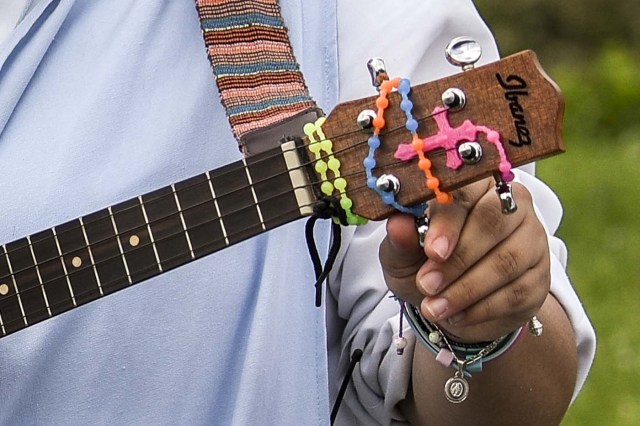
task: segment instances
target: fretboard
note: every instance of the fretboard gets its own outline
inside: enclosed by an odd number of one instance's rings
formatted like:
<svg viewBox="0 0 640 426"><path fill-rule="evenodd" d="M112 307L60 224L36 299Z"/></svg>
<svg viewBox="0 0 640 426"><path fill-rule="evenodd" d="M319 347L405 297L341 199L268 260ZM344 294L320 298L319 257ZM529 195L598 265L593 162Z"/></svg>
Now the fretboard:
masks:
<svg viewBox="0 0 640 426"><path fill-rule="evenodd" d="M291 142L278 148L168 186L4 245L0 249L0 336L4 336L172 269L309 214L310 188Z"/></svg>

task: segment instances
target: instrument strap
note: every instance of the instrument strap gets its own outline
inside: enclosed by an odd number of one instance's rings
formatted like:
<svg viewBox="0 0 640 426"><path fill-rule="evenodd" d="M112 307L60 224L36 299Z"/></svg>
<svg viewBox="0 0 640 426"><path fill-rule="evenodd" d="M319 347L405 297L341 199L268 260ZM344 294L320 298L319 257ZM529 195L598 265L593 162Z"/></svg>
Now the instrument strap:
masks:
<svg viewBox="0 0 640 426"><path fill-rule="evenodd" d="M249 155L269 149L280 142L277 135L302 135L302 126L323 114L309 93L293 51L277 0L196 0L196 6L207 51L222 102L234 135L238 141L241 151ZM276 136L276 141L270 135Z"/></svg>

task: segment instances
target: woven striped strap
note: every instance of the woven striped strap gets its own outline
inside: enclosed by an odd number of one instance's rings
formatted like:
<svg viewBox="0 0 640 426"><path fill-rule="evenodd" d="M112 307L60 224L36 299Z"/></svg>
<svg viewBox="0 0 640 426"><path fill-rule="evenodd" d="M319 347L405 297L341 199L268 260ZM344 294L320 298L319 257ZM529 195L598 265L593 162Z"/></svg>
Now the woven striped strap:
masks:
<svg viewBox="0 0 640 426"><path fill-rule="evenodd" d="M200 19L205 42L222 101L234 134L242 146L247 136L253 132L270 127L310 110L317 110L317 106L309 94L292 49L277 0L196 0L196 6Z"/></svg>

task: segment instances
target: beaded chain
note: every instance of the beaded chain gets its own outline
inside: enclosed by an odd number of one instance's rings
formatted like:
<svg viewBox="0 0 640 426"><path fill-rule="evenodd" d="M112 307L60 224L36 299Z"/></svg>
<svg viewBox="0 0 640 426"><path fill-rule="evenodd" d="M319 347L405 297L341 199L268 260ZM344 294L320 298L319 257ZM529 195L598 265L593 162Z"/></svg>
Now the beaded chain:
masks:
<svg viewBox="0 0 640 426"><path fill-rule="evenodd" d="M410 207L406 207L398 203L395 198L395 193L391 191L384 191L378 187L377 183L378 179L373 173L373 169L376 167L375 152L379 148L381 143L379 134L385 126L384 113L389 104L388 96L394 88L397 89L400 83L400 78L395 78L391 80L385 80L381 83L379 96L376 101L377 112L375 117L372 122L374 129L373 135L368 139L369 151L368 155L363 162L366 171L367 181L367 186L377 192L385 204L392 206L397 210L401 212L411 214L417 217L423 216L426 208L425 203Z"/></svg>
<svg viewBox="0 0 640 426"><path fill-rule="evenodd" d="M431 190L435 193L437 202L441 204L450 204L453 199L450 193L444 192L440 190L440 180L434 176L431 171L431 161L424 155L424 141L417 135L418 122L412 115L413 104L408 96L411 89L410 81L407 79L402 79L399 84L398 91L401 95L402 99L400 107L407 117L406 126L407 130L411 133L412 137L411 145L414 149L419 158L418 165L425 175L427 188Z"/></svg>
<svg viewBox="0 0 640 426"><path fill-rule="evenodd" d="M309 150L315 155L315 169L322 179L321 189L322 193L331 197L336 189L340 195L339 199L340 207L345 211L348 225L358 225L366 223L365 219L353 213L352 210L353 203L346 193L347 181L341 176L340 169L341 163L332 153L333 144L331 140L326 137L321 127L327 119L324 117L320 117L313 123L308 123L304 126L303 130L309 141ZM328 173L329 169L333 174L334 178L333 182L329 180ZM323 157L327 157L328 161L325 161Z"/></svg>
<svg viewBox="0 0 640 426"><path fill-rule="evenodd" d="M457 150L457 144L462 141L472 141L477 139L478 133L484 133L488 141L494 145L498 152L500 160L498 168L503 182L509 182L513 181L514 177L511 164L508 160L501 140L498 132L485 126L479 126L474 124L469 120L465 120L459 127L452 127L448 119L449 109L442 107L437 107L431 112L438 127L438 133L422 140L423 144L418 151L412 143L399 145L394 156L397 160L408 161L420 155L421 152L428 152L440 148L446 151L447 158L446 163L447 167L456 170L460 168L464 163L460 155Z"/></svg>

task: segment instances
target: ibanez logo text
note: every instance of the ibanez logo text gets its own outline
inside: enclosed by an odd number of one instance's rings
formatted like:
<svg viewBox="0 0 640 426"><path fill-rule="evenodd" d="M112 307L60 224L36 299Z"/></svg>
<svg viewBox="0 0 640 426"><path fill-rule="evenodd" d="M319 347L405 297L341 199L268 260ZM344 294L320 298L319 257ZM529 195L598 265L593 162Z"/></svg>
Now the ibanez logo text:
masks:
<svg viewBox="0 0 640 426"><path fill-rule="evenodd" d="M516 75L510 75L504 78L499 74L495 74L500 85L505 91L504 97L507 100L511 115L514 120L514 126L517 136L517 141L509 139L509 144L519 147L526 145L530 145L532 141L529 129L528 129L523 107L519 98L528 96L527 83L520 77Z"/></svg>

